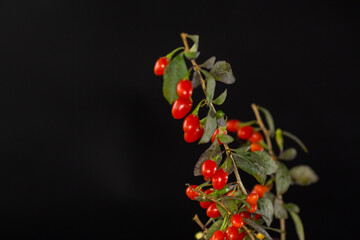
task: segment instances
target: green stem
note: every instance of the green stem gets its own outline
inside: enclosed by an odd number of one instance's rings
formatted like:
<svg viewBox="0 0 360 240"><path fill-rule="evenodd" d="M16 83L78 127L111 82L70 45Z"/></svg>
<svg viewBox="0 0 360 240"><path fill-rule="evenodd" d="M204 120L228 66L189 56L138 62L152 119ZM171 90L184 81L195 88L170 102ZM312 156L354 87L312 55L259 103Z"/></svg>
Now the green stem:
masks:
<svg viewBox="0 0 360 240"><path fill-rule="evenodd" d="M177 48L168 54L167 53L166 58L171 59L174 54L180 50L185 49L184 47L181 47Z"/></svg>

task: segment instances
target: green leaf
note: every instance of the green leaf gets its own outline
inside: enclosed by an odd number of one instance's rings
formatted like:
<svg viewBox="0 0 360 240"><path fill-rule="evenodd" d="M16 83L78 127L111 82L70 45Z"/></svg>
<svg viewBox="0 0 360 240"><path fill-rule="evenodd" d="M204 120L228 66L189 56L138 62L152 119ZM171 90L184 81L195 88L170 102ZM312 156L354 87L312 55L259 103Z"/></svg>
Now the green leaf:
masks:
<svg viewBox="0 0 360 240"><path fill-rule="evenodd" d="M230 212L232 213L238 210L237 207L236 200L232 199L223 199L221 201ZM228 213L219 203L216 203L216 206L219 211L224 218Z"/></svg>
<svg viewBox="0 0 360 240"><path fill-rule="evenodd" d="M233 75L231 67L229 63L225 61L217 61L214 66L211 70L210 72L214 77L216 80L227 84L232 84L235 82L235 78Z"/></svg>
<svg viewBox="0 0 360 240"><path fill-rule="evenodd" d="M220 219L219 220L212 224L212 226L208 229L206 234L205 236L205 240L209 240L215 232L216 231L220 229L222 225L224 220Z"/></svg>
<svg viewBox="0 0 360 240"><path fill-rule="evenodd" d="M274 216L278 219L286 219L288 218L288 214L284 206L280 202L277 198L276 198L274 202Z"/></svg>
<svg viewBox="0 0 360 240"><path fill-rule="evenodd" d="M220 141L221 142L226 144L230 143L234 141L234 138L232 136L225 134L221 134L223 135L218 135L218 137Z"/></svg>
<svg viewBox="0 0 360 240"><path fill-rule="evenodd" d="M219 97L213 100L212 103L218 105L222 105L226 99L227 95L227 89L225 89L225 91L220 95L219 96Z"/></svg>
<svg viewBox="0 0 360 240"><path fill-rule="evenodd" d="M301 220L299 216L299 215L294 212L290 212L292 211L289 212L292 218L295 225L296 230L299 240L305 240L304 228Z"/></svg>
<svg viewBox="0 0 360 240"><path fill-rule="evenodd" d="M276 172L278 167L276 163L268 153L261 151L255 151L254 154L258 155L262 162L264 167L265 167L265 171L267 175L270 175Z"/></svg>
<svg viewBox="0 0 360 240"><path fill-rule="evenodd" d="M283 205L285 206L284 207L290 212L299 213L300 211L300 210L299 206L293 203L287 203Z"/></svg>
<svg viewBox="0 0 360 240"><path fill-rule="evenodd" d="M210 146L210 147L203 152L199 158L194 168L193 175L194 173L194 176L202 176L201 167L203 163L204 162L209 159L213 159L216 160L217 164L218 164L222 161L221 149L219 145L218 141L214 141ZM214 158L217 156L217 158L215 159Z"/></svg>
<svg viewBox="0 0 360 240"><path fill-rule="evenodd" d="M190 49L190 52L197 52L198 50L199 36L197 35L187 35L187 38L191 39L194 43Z"/></svg>
<svg viewBox="0 0 360 240"><path fill-rule="evenodd" d="M286 131L282 131L283 136L285 136L291 139L297 143L306 153L308 153L308 149L307 148L304 144L298 137L291 133Z"/></svg>
<svg viewBox="0 0 360 240"><path fill-rule="evenodd" d="M282 152L283 148L283 143L284 143L282 134L282 130L278 128L276 131L275 135L275 139L278 146L281 152Z"/></svg>
<svg viewBox="0 0 360 240"><path fill-rule="evenodd" d="M190 60L195 59L200 55L200 52L184 52L185 57Z"/></svg>
<svg viewBox="0 0 360 240"><path fill-rule="evenodd" d="M166 100L171 104L175 101L178 97L176 90L176 86L179 81L187 74L187 67L184 59L183 54L178 55L172 59L165 69L163 77L164 80L163 85L163 94Z"/></svg>
<svg viewBox="0 0 360 240"><path fill-rule="evenodd" d="M233 154L234 159L236 164L239 168L253 176L257 181L263 185L265 185L264 184L266 180L266 171L262 161L261 160L258 155L252 152L243 152L239 151L235 154Z"/></svg>
<svg viewBox="0 0 360 240"><path fill-rule="evenodd" d="M199 65L200 67L208 69L212 69L214 66L214 65L216 58L215 56L214 56L210 58L203 63Z"/></svg>
<svg viewBox="0 0 360 240"><path fill-rule="evenodd" d="M312 168L310 166L306 165L298 165L300 166L293 167L290 171L291 178L295 184L297 184L301 186L305 186L315 183L319 180L319 178Z"/></svg>
<svg viewBox="0 0 360 240"><path fill-rule="evenodd" d="M239 148L231 150L236 153L238 153L241 152L239 153L248 152L250 150L251 146L252 145L246 145Z"/></svg>
<svg viewBox="0 0 360 240"><path fill-rule="evenodd" d="M211 108L210 108L207 116L203 134L200 140L199 139L199 144L204 143L208 143L217 127L216 114Z"/></svg>
<svg viewBox="0 0 360 240"><path fill-rule="evenodd" d="M270 226L273 220L274 210L273 204L271 200L263 197L264 198L259 198L257 202L258 206L257 213L260 214L268 227Z"/></svg>
<svg viewBox="0 0 360 240"><path fill-rule="evenodd" d="M213 75L208 72L204 70L202 70L200 71L204 74L206 82L206 94L207 100L210 104L212 102L214 95L215 90L216 82L213 76Z"/></svg>
<svg viewBox="0 0 360 240"><path fill-rule="evenodd" d="M288 189L291 183L291 178L290 173L287 167L282 163L278 161L278 163L277 161L278 169L276 173L276 177L275 181L276 183L276 187L277 195L283 195Z"/></svg>
<svg viewBox="0 0 360 240"><path fill-rule="evenodd" d="M269 234L264 228L264 227L258 224L254 221L250 219L246 218L244 218L244 220L246 223L252 227L257 231L265 236L268 240L272 240L272 238Z"/></svg>
<svg viewBox="0 0 360 240"><path fill-rule="evenodd" d="M271 137L274 137L275 131L275 126L273 118L271 114L266 108L260 106L258 107L260 111L264 113L266 120L268 126L269 134Z"/></svg>
<svg viewBox="0 0 360 240"><path fill-rule="evenodd" d="M290 161L296 158L297 154L297 150L294 148L289 148L284 151L279 155L278 159L288 161Z"/></svg>
<svg viewBox="0 0 360 240"><path fill-rule="evenodd" d="M193 72L192 81L191 80L193 88L193 89L197 88L200 84L200 76L198 72L196 71Z"/></svg>

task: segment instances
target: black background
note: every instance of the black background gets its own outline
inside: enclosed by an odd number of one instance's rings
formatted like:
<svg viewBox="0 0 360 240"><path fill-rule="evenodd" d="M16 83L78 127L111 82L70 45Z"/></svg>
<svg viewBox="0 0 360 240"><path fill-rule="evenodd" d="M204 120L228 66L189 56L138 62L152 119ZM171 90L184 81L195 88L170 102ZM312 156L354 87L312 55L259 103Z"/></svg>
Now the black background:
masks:
<svg viewBox="0 0 360 240"><path fill-rule="evenodd" d="M202 179L193 177L192 170L196 159L206 147L184 143L180 121L172 119L169 105L162 96L162 79L153 75L153 67L156 60L182 44L179 33L184 32L200 35L200 62L212 56L231 63L237 82L231 86L218 85L219 92L228 86L228 98L222 109L231 117L246 121L254 118L250 106L253 101L271 110L277 126L297 134L311 150L308 155L301 153L295 162L289 165L310 164L321 178L318 183L305 188L294 186L285 197L285 201L294 201L300 206L307 239L352 239L357 231L357 216L359 208L357 202L359 161L357 151L359 131L358 105L359 57L359 26L357 22L360 8L359 3L340 1L185 1L152 1L142 2L98 1L0 1L0 216L0 235L6 239L122 239L126 236L135 239L193 239L193 234L200 229L191 219L197 212L205 222L204 210L184 195L185 183L201 183ZM291 219L288 223L288 239L297 239ZM246 187L250 189L255 182L243 174ZM194 100L200 99L202 92L198 88L194 93ZM296 146L289 140L286 146Z"/></svg>

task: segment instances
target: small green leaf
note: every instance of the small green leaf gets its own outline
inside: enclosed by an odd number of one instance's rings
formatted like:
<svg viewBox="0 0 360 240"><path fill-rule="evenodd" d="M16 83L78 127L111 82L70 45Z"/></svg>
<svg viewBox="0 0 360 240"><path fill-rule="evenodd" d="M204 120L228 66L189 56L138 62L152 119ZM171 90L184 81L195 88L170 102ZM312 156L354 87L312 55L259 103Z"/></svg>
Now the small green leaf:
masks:
<svg viewBox="0 0 360 240"><path fill-rule="evenodd" d="M265 171L267 175L270 175L276 172L278 167L276 163L268 153L261 151L255 151L254 154L257 154L261 160L263 164L264 168L265 166Z"/></svg>
<svg viewBox="0 0 360 240"><path fill-rule="evenodd" d="M185 62L183 55L184 54L180 54L178 55L172 59L165 69L163 77L164 80L163 85L163 94L166 100L171 104L175 101L178 97L176 90L176 86L179 81L186 75L188 71Z"/></svg>
<svg viewBox="0 0 360 240"><path fill-rule="evenodd" d="M187 35L187 38L191 39L194 43L190 49L190 52L196 52L198 51L199 37L198 35Z"/></svg>
<svg viewBox="0 0 360 240"><path fill-rule="evenodd" d="M224 220L221 219L212 224L210 228L208 229L206 234L205 236L205 240L209 240L215 232L216 231L220 229L222 225Z"/></svg>
<svg viewBox="0 0 360 240"><path fill-rule="evenodd" d="M233 75L231 67L229 63L225 61L217 61L214 66L211 70L210 72L214 77L216 80L227 84L232 84L235 82L235 78Z"/></svg>
<svg viewBox="0 0 360 240"><path fill-rule="evenodd" d="M288 218L288 214L284 206L280 202L277 198L276 198L274 202L274 216L278 219L286 219Z"/></svg>
<svg viewBox="0 0 360 240"><path fill-rule="evenodd" d="M215 56L214 56L210 58L203 63L199 65L200 67L208 69L212 69L214 66L214 65L216 58Z"/></svg>
<svg viewBox="0 0 360 240"><path fill-rule="evenodd" d="M265 236L268 240L272 240L272 238L269 234L264 228L264 227L258 224L254 221L250 219L246 218L244 218L244 220L246 223L252 227L257 231Z"/></svg>
<svg viewBox="0 0 360 240"><path fill-rule="evenodd" d="M230 212L232 213L236 211L237 211L237 205L235 200L233 199L223 199L221 201ZM224 218L228 213L219 203L216 203L216 206L219 211Z"/></svg>
<svg viewBox="0 0 360 240"><path fill-rule="evenodd" d="M218 137L220 141L221 142L226 144L230 143L234 141L234 138L232 136L225 134L221 134L223 135L218 135Z"/></svg>
<svg viewBox="0 0 360 240"><path fill-rule="evenodd" d="M260 106L258 107L260 111L264 113L268 127L269 133L270 136L273 137L275 133L275 126L273 118L271 114L266 108Z"/></svg>
<svg viewBox="0 0 360 240"><path fill-rule="evenodd" d="M306 165L298 165L300 166L293 167L290 171L291 178L295 184L297 184L301 186L305 186L315 183L319 180L319 178L312 168L310 166Z"/></svg>
<svg viewBox="0 0 360 240"><path fill-rule="evenodd" d="M206 82L206 95L208 103L211 103L213 99L214 95L215 88L216 84L216 82L213 76L208 72L204 70L202 70L200 71L204 74Z"/></svg>
<svg viewBox="0 0 360 240"><path fill-rule="evenodd" d="M297 150L294 148L289 148L284 151L279 155L278 159L288 161L290 161L296 158L297 154Z"/></svg>
<svg viewBox="0 0 360 240"><path fill-rule="evenodd" d="M283 205L285 206L284 207L290 212L292 212L299 213L300 211L300 210L299 206L293 203L287 203Z"/></svg>
<svg viewBox="0 0 360 240"><path fill-rule="evenodd" d="M284 142L282 134L282 130L278 128L276 131L275 135L275 139L278 146L281 152L283 151L283 144Z"/></svg>
<svg viewBox="0 0 360 240"><path fill-rule="evenodd" d="M213 159L216 158L218 165L221 161L221 149L218 143L218 141L214 141L210 146L210 147L203 152L199 158L194 168L194 172L193 170L194 176L202 176L201 167L203 163L204 162L209 159Z"/></svg>
<svg viewBox="0 0 360 240"><path fill-rule="evenodd" d="M180 50L186 49L184 47L180 47L178 48L177 48L168 54L167 53L166 58L171 59L172 59L173 55Z"/></svg>
<svg viewBox="0 0 360 240"><path fill-rule="evenodd" d="M240 153L238 152L242 153L247 152L250 150L251 146L252 145L244 145L246 146L242 146L239 148L231 150L236 153Z"/></svg>
<svg viewBox="0 0 360 240"><path fill-rule="evenodd" d="M226 99L227 95L227 89L225 89L225 91L220 95L218 95L220 96L211 102L217 105L222 105Z"/></svg>
<svg viewBox="0 0 360 240"><path fill-rule="evenodd" d="M258 206L257 213L261 215L265 222L268 227L270 226L273 220L274 210L273 204L271 200L263 197L264 198L259 198L257 202Z"/></svg>
<svg viewBox="0 0 360 240"><path fill-rule="evenodd" d="M304 228L301 220L299 216L299 215L294 212L290 212L292 211L289 212L292 218L295 225L296 230L299 240L305 240Z"/></svg>
<svg viewBox="0 0 360 240"><path fill-rule="evenodd" d="M306 153L308 153L308 149L307 148L304 144L298 137L291 133L286 131L282 131L283 136L285 136L291 139L297 143Z"/></svg>
<svg viewBox="0 0 360 240"><path fill-rule="evenodd" d="M195 59L200 55L200 52L184 52L185 57L190 60Z"/></svg>
<svg viewBox="0 0 360 240"><path fill-rule="evenodd" d="M193 88L193 89L197 88L200 84L200 76L198 72L196 71L193 72L192 81L191 80Z"/></svg>
<svg viewBox="0 0 360 240"><path fill-rule="evenodd" d="M236 164L239 168L253 176L257 181L263 185L265 185L264 184L266 180L266 171L262 161L261 160L258 155L252 152L243 152L239 151L235 154L233 154L234 159Z"/></svg>
<svg viewBox="0 0 360 240"><path fill-rule="evenodd" d="M210 140L213 134L217 127L216 115L217 114L213 112L211 108L210 108L207 116L203 135L199 141L199 144L204 143L208 143Z"/></svg>
<svg viewBox="0 0 360 240"><path fill-rule="evenodd" d="M278 163L277 161L278 169L276 172L276 178L275 183L276 181L276 187L277 195L283 195L288 189L291 183L291 178L290 173L287 167L282 163L278 161Z"/></svg>

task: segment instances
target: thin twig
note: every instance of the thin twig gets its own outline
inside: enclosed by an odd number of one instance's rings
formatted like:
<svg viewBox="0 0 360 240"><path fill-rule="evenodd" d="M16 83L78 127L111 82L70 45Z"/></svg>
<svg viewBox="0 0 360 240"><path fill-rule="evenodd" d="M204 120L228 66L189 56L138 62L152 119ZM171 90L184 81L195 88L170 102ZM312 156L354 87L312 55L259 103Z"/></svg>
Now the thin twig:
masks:
<svg viewBox="0 0 360 240"><path fill-rule="evenodd" d="M287 221L283 218L281 218L280 221L280 228L282 232L281 233L281 240L286 240L286 225L285 221ZM277 197L279 198L278 199L281 205L283 205L283 199L281 195Z"/></svg>
<svg viewBox="0 0 360 240"><path fill-rule="evenodd" d="M205 233L207 230L206 228L199 218L197 214L196 213L194 217L193 218L193 219L200 227Z"/></svg>
<svg viewBox="0 0 360 240"><path fill-rule="evenodd" d="M242 228L246 231L247 235L253 240L255 240L255 238L252 233L247 227L243 226Z"/></svg>

